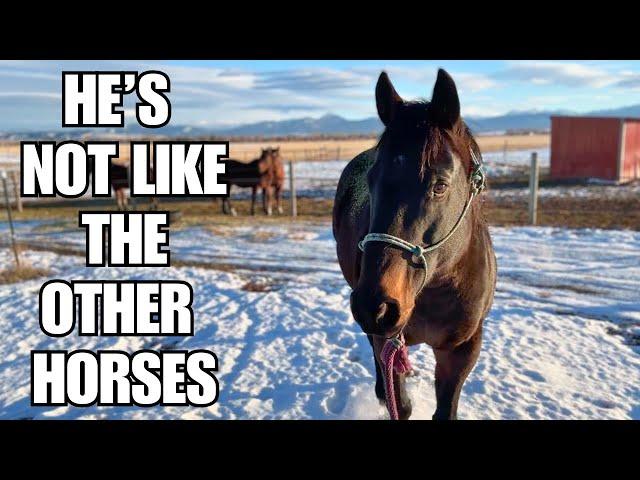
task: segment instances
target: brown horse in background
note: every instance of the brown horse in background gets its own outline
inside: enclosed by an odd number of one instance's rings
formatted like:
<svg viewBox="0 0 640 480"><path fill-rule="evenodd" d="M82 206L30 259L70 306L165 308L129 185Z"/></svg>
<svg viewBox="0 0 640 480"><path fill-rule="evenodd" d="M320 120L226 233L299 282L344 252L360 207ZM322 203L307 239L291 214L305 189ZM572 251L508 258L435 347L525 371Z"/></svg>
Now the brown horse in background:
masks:
<svg viewBox="0 0 640 480"><path fill-rule="evenodd" d="M110 184L115 194L117 206L118 210L123 211L129 210L129 201L125 190L130 188L130 165L121 165L111 162ZM151 197L149 210L158 210L159 206L158 199L155 197ZM152 160L149 161L149 180L153 182L155 180Z"/></svg>
<svg viewBox="0 0 640 480"><path fill-rule="evenodd" d="M274 149L270 149L272 165L272 186L274 190L273 194L276 204L276 210L279 214L283 214L281 203L282 190L285 182L285 171L280 152L280 146Z"/></svg>
<svg viewBox="0 0 640 480"><path fill-rule="evenodd" d="M351 288L351 310L356 321L367 335L372 346L376 368L376 396L385 399L385 386L381 370L381 351L387 338L404 336L407 345L426 343L432 347L436 359L435 384L437 406L433 419L455 419L463 383L473 368L480 352L483 321L492 304L496 279L496 261L488 228L482 214L478 195L484 182L479 160L481 156L476 142L460 116L460 106L455 82L444 70L439 70L431 102L405 102L397 93L385 72L380 75L376 88L377 111L385 129L376 147L359 155L350 162L342 173L336 193L333 215L333 229L341 271ZM405 388L405 375L394 373L393 378L394 393L400 419L408 419L412 409ZM369 238L360 251L358 243ZM405 242L405 247L398 247L399 239Z"/></svg>
<svg viewBox="0 0 640 480"><path fill-rule="evenodd" d="M255 208L256 196L258 188L263 188L263 209L266 215L271 215L270 198L272 180L271 155L269 149L262 149L260 156L248 163L242 162L237 160L229 159L225 161L226 167L225 175L221 175L221 180L228 183L228 196L222 199L222 210L224 214L236 215L235 209L232 207L230 198L233 185L243 188L252 188L251 215L255 215Z"/></svg>
<svg viewBox="0 0 640 480"><path fill-rule="evenodd" d="M227 171L221 176L221 180L227 182L229 186L229 195L222 200L222 210L224 214L236 214L235 209L230 205L231 185L252 189L251 204L251 215L255 215L256 198L258 189L262 189L263 210L266 215L271 215L274 192L277 204L277 212L282 214L281 199L281 191L284 184L285 176L279 149L268 148L262 149L260 157L248 163L230 159L225 161Z"/></svg>
<svg viewBox="0 0 640 480"><path fill-rule="evenodd" d="M109 168L110 173L109 178L110 185L115 194L117 207L118 211L125 211L129 209L128 199L125 191L130 185L129 165L126 165L114 163L111 157ZM95 173L95 161L94 157L90 157L88 166L92 177Z"/></svg>

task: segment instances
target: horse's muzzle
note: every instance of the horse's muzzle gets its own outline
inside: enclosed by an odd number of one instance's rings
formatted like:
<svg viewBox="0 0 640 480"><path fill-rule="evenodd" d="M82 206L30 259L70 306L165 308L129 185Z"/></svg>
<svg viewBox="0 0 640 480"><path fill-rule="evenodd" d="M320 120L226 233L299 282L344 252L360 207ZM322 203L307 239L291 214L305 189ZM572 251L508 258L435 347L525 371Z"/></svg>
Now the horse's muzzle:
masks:
<svg viewBox="0 0 640 480"><path fill-rule="evenodd" d="M355 320L366 334L389 337L399 332L402 327L402 313L400 304L397 300L378 294L368 292L363 289L356 288L351 295L351 309Z"/></svg>

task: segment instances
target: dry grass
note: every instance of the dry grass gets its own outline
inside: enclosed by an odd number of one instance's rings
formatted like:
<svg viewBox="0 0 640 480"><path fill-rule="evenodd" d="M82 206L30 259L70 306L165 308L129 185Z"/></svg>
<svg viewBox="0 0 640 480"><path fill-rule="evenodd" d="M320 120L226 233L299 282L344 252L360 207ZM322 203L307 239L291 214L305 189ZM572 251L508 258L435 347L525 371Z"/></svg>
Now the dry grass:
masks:
<svg viewBox="0 0 640 480"><path fill-rule="evenodd" d="M230 158L247 161L257 158L262 148L280 146L284 160L300 161L309 160L331 160L338 159L347 160L352 158L361 152L370 148L376 143L377 138L315 139L290 140L277 142L267 140L259 142L230 142ZM483 152L502 150L506 147L509 150L549 147L550 138L549 134L534 134L532 135L504 135L482 136L476 137ZM121 142L119 151L120 155L114 163L125 164L129 162L129 142ZM10 153L19 156L19 143L13 142L0 143L0 153Z"/></svg>
<svg viewBox="0 0 640 480"><path fill-rule="evenodd" d="M241 290L245 291L250 292L264 293L276 290L278 289L278 286L272 282L268 281L263 281L259 282L250 280L241 287Z"/></svg>
<svg viewBox="0 0 640 480"><path fill-rule="evenodd" d="M21 282L46 276L49 274L49 270L33 267L28 265L24 265L16 269L15 267L3 270L0 270L0 284L9 284Z"/></svg>
<svg viewBox="0 0 640 480"><path fill-rule="evenodd" d="M534 134L530 135L498 135L482 136L476 137L481 150L485 152L503 150L506 144L507 150L514 150L538 148L549 147L550 143L550 134Z"/></svg>

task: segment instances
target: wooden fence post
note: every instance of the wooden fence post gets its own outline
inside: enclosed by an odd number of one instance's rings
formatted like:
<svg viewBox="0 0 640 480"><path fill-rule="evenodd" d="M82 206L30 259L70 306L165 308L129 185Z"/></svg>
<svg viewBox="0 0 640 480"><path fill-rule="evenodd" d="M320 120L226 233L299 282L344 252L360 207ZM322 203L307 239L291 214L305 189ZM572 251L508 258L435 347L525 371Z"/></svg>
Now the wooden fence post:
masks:
<svg viewBox="0 0 640 480"><path fill-rule="evenodd" d="M20 187L19 176L17 171L13 170L11 173L11 179L13 184L14 190L15 202L16 208L18 212L22 212L23 208L22 201L20 193Z"/></svg>
<svg viewBox="0 0 640 480"><path fill-rule="evenodd" d="M291 213L292 217L297 217L297 202L295 186L294 165L294 161L289 161L289 181L291 204Z"/></svg>
<svg viewBox="0 0 640 480"><path fill-rule="evenodd" d="M11 242L16 264L16 268L20 268L21 265L19 252L15 240L15 236L10 202L9 198L7 176L5 171L2 171L0 174L2 181L4 192L4 196L8 219L10 227Z"/></svg>
<svg viewBox="0 0 640 480"><path fill-rule="evenodd" d="M538 161L537 152L532 152L531 157L530 175L529 184L530 193L529 200L529 223L533 225L537 224L537 209L539 174Z"/></svg>

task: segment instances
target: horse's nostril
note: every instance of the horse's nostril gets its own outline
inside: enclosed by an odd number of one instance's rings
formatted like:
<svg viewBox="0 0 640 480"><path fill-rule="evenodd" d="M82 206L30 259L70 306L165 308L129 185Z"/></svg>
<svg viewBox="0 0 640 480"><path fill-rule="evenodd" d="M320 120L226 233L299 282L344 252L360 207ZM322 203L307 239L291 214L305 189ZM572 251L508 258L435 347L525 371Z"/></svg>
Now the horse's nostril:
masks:
<svg viewBox="0 0 640 480"><path fill-rule="evenodd" d="M398 302L393 300L392 300L381 303L378 309L376 317L376 324L386 328L394 326L399 321L400 317L400 307Z"/></svg>
<svg viewBox="0 0 640 480"><path fill-rule="evenodd" d="M393 299L385 296L377 295L371 295L369 291L356 289L351 293L351 308L354 318L362 328L364 332L368 334L381 335L385 334L397 327L401 314L400 303Z"/></svg>
<svg viewBox="0 0 640 480"><path fill-rule="evenodd" d="M375 323L378 324L382 324L388 309L387 307L387 303L383 303L379 305L377 313L375 317Z"/></svg>

